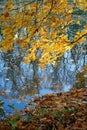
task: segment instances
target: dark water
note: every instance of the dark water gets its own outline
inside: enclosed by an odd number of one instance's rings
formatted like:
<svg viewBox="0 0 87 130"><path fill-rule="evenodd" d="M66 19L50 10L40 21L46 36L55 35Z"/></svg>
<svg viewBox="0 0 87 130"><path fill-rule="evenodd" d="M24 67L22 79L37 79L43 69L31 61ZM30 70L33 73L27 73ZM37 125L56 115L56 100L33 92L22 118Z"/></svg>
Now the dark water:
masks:
<svg viewBox="0 0 87 130"><path fill-rule="evenodd" d="M83 43L85 44L78 45L74 47L71 51L66 52L62 58L58 61L56 63L55 67L51 65L49 65L43 70L39 68L40 67L35 64L25 64L23 61L21 56L20 55L20 51L16 48L13 53L9 52L6 55L1 52L0 53L0 100L4 101L5 102L4 107L6 111L7 115L8 114L12 112L12 108L8 107L9 104L14 104L14 108L20 110L20 109L24 109L27 104L29 104L30 99L34 97L39 95L40 96L44 94L54 93L58 92L69 91L70 87L71 89L75 83L76 79L76 74L82 70L85 65L87 65L87 43ZM85 86L87 86L87 76L85 76L86 79Z"/></svg>

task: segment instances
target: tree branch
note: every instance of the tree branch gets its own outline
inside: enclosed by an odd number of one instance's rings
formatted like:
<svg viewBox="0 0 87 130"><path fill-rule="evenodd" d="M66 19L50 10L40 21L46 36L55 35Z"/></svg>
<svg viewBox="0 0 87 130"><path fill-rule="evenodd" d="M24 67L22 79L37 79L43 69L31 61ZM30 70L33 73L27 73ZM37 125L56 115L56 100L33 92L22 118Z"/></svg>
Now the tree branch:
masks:
<svg viewBox="0 0 87 130"><path fill-rule="evenodd" d="M82 38L87 35L87 33L86 33L81 36L76 40L71 42L71 44L73 44L77 42Z"/></svg>

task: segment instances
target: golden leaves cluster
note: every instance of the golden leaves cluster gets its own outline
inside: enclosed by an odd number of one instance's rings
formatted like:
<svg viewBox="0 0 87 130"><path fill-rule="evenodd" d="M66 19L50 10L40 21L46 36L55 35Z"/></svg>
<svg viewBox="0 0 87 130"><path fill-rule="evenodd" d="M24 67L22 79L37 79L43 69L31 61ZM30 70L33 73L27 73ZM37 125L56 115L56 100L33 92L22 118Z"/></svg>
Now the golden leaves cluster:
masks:
<svg viewBox="0 0 87 130"><path fill-rule="evenodd" d="M28 63L35 60L38 60L39 63L41 68L44 68L46 64L52 63L59 57L63 55L66 51L70 50L73 46L68 39L66 32L68 28L68 25L72 23L72 15L73 10L72 6L68 4L67 0L48 0L50 1L46 1L35 3L27 4L20 8L14 9L15 5L11 2L9 3L5 6L5 10L3 14L1 14L0 21L0 23L2 27L2 32L4 37L2 43L0 44L3 51L10 50L14 49L13 48L13 43L17 43L16 45L20 46L22 49L26 49L26 53L28 54L25 58L25 62ZM26 35L20 31L24 29L26 29L26 31L27 35ZM37 53L38 49L39 51L39 56ZM79 38L75 37L75 41L76 40ZM14 36L17 35L17 37Z"/></svg>
<svg viewBox="0 0 87 130"><path fill-rule="evenodd" d="M87 10L87 0L74 0L74 4L75 2L77 7L78 5L80 9L82 9Z"/></svg>
<svg viewBox="0 0 87 130"><path fill-rule="evenodd" d="M4 7L5 10L9 10L13 8L14 6L13 2L7 2L9 3L5 5L7 6Z"/></svg>

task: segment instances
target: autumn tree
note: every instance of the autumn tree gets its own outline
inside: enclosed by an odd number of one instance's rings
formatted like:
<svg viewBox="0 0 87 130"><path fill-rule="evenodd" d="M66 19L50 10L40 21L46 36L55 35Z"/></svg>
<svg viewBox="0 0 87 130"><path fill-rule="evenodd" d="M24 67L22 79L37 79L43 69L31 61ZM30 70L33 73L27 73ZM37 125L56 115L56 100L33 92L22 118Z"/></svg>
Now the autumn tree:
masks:
<svg viewBox="0 0 87 130"><path fill-rule="evenodd" d="M26 49L26 55L24 59L26 63L28 63L32 61L37 61L41 68L44 68L46 64L53 63L57 60L57 58L61 57L64 53L65 52L69 50L78 43L83 42L87 39L85 37L87 34L87 26L85 25L82 31L77 31L72 41L69 38L67 32L68 31L70 26L75 22L80 23L79 21L75 21L72 16L74 11L74 6L71 4L66 0L38 0L30 2L22 3L22 0L20 0L21 4L19 6L15 4L15 3L11 1L6 4L3 9L3 13L0 14L0 24L3 36L2 42L0 42L0 45L2 49L2 51L13 50L14 48L14 44L22 49Z"/></svg>

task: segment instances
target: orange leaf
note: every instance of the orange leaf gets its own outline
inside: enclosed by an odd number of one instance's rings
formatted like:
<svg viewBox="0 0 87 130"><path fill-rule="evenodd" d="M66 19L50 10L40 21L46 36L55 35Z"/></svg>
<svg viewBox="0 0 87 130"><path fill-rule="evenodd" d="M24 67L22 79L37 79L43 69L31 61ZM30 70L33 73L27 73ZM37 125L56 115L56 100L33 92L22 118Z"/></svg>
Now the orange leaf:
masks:
<svg viewBox="0 0 87 130"><path fill-rule="evenodd" d="M9 17L9 13L7 11L4 15L5 18Z"/></svg>

